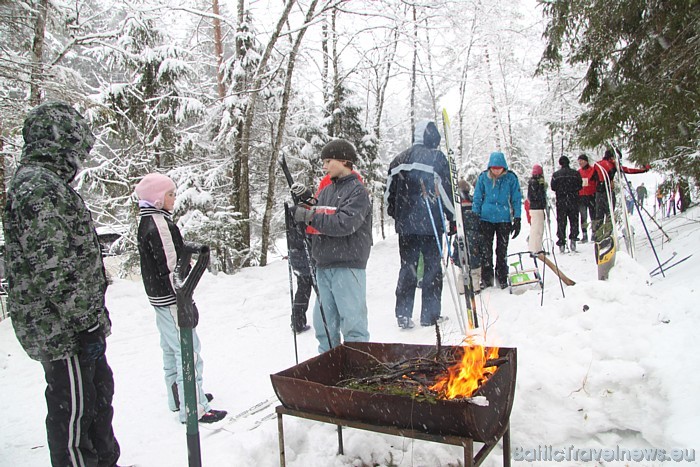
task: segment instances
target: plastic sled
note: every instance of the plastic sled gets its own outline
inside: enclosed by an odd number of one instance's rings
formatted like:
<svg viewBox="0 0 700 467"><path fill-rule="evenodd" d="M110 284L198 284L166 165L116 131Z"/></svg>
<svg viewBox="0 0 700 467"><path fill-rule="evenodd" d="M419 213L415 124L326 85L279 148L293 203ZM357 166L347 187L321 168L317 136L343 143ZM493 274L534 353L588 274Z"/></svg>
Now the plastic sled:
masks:
<svg viewBox="0 0 700 467"><path fill-rule="evenodd" d="M541 278L541 275L537 267L537 259L531 255L529 251L521 252L509 254L506 258L517 257L517 261L509 262L510 268L508 275L508 279L509 293L513 293L514 288L532 284L538 284L540 288L543 288L543 282ZM522 256L525 255L532 258L534 262L534 268L526 269L523 265Z"/></svg>

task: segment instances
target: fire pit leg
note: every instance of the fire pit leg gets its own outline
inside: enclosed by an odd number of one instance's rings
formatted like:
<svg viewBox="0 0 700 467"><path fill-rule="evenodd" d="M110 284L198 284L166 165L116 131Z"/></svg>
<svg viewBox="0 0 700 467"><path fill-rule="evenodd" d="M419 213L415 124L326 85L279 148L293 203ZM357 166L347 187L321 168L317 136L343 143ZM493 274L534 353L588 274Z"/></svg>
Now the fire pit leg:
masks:
<svg viewBox="0 0 700 467"><path fill-rule="evenodd" d="M338 438L338 455L343 455L344 453L343 441L342 434L342 426L338 424L337 428Z"/></svg>
<svg viewBox="0 0 700 467"><path fill-rule="evenodd" d="M511 467L511 461L510 438L510 428L508 423L502 439L503 445L503 463L504 467Z"/></svg>
<svg viewBox="0 0 700 467"><path fill-rule="evenodd" d="M465 439L464 445L464 467L472 467L474 464L473 439Z"/></svg>
<svg viewBox="0 0 700 467"><path fill-rule="evenodd" d="M280 456L280 467L285 467L286 464L285 459L284 435L283 422L283 415L278 411L277 415L278 427L279 454Z"/></svg>

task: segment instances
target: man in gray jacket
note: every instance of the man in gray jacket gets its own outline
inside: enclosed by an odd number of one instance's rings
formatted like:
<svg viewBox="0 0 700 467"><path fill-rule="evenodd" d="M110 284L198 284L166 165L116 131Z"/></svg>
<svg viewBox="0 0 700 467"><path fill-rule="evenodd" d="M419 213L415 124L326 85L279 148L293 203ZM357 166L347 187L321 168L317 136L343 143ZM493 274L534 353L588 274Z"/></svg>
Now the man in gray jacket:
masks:
<svg viewBox="0 0 700 467"><path fill-rule="evenodd" d="M319 296L330 338L330 348L318 299L313 312L313 324L321 353L341 344L341 334L345 342L367 342L369 338L366 298L366 267L372 243L372 227L371 205L368 192L356 174L352 172L357 156L354 146L346 140L336 139L325 145L321 153L324 171L330 176L332 183L319 193L317 204L309 209L304 205L293 206L295 221L307 224L319 233L312 236L312 256L315 262Z"/></svg>
<svg viewBox="0 0 700 467"><path fill-rule="evenodd" d="M9 288L8 306L16 336L29 357L42 363L47 384L45 393L48 411L46 426L52 466L115 466L121 451L112 429L114 380L105 355L105 339L110 333L111 324L105 304L106 278L99 244L90 213L82 199L70 185L81 163L86 160L94 142L94 137L82 116L69 105L59 102L48 102L33 109L26 118L23 129L24 146L20 165L9 185L5 214L4 231L6 246L6 265Z"/></svg>

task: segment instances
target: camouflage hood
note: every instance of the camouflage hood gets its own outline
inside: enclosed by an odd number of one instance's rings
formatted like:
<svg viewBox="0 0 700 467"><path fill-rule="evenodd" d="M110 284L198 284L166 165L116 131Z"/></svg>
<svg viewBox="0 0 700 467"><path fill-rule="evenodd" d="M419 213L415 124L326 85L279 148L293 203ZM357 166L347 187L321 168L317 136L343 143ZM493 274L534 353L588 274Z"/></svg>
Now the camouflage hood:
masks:
<svg viewBox="0 0 700 467"><path fill-rule="evenodd" d="M68 182L72 181L81 165L87 158L95 139L85 119L74 109L66 103L58 102L47 102L36 107L27 115L22 132L25 143L21 160L21 164L36 164L47 168L57 174Z"/></svg>

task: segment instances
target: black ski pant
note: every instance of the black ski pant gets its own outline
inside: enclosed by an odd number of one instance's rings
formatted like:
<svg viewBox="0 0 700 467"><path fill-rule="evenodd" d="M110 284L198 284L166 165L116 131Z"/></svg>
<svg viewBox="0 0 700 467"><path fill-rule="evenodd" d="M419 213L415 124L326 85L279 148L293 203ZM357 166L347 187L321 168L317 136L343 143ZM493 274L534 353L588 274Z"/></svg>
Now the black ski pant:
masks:
<svg viewBox="0 0 700 467"><path fill-rule="evenodd" d="M420 318L421 324L433 325L441 314L441 299L443 278L440 254L435 236L413 235L399 235L399 249L401 264L396 291L396 302L395 313L396 317L412 317L417 283L417 269L420 255L422 252L424 265L421 292L421 313Z"/></svg>
<svg viewBox="0 0 700 467"><path fill-rule="evenodd" d="M595 213L595 195L583 195L579 197L579 205L580 223L581 231L583 235L584 239L588 237L588 231L589 225L588 219L590 218L591 222L596 218Z"/></svg>
<svg viewBox="0 0 700 467"><path fill-rule="evenodd" d="M500 223L493 223L481 220L481 226L483 241L483 251L481 267L482 275L482 280L485 286L492 286L495 272L495 276L500 284L506 284L508 275L507 254L511 224L510 222ZM493 251L494 235L496 239L496 261L494 269L493 256Z"/></svg>
<svg viewBox="0 0 700 467"><path fill-rule="evenodd" d="M307 318L306 313L308 309L313 283L312 275L296 275L297 281L297 288L294 297L293 305L292 322L293 329L298 332L307 325Z"/></svg>
<svg viewBox="0 0 700 467"><path fill-rule="evenodd" d="M42 362L47 386L45 393L48 412L46 420L47 435L52 467L104 467L114 467L120 455L120 448L113 431L112 424L113 415L112 400L114 392L114 383L112 371L104 355L96 360L87 359L74 356L51 362Z"/></svg>
<svg viewBox="0 0 700 467"><path fill-rule="evenodd" d="M566 198L561 200L557 199L556 207L557 221L557 245L561 246L566 244L567 234L567 222L569 225L569 239L576 241L578 240L579 230L579 211L576 197L576 203L570 198Z"/></svg>

